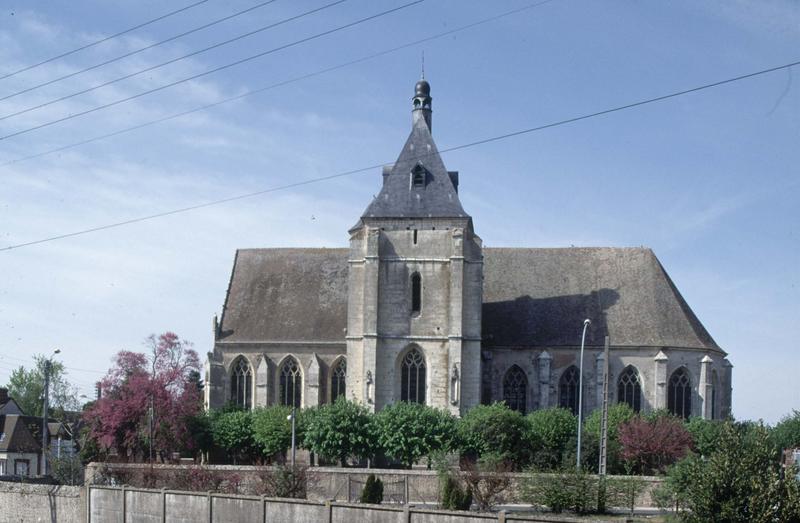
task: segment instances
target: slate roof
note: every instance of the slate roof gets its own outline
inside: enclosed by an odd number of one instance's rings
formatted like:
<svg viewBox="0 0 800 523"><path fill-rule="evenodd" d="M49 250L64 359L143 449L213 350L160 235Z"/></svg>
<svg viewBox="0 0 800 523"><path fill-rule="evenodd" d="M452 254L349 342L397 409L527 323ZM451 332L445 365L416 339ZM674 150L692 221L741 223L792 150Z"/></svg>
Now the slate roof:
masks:
<svg viewBox="0 0 800 523"><path fill-rule="evenodd" d="M651 250L644 248L570 248L554 249L484 248L484 266L483 345L488 347L574 346L580 344L580 332L584 318L590 317L594 323L587 335L587 344L601 345L607 332L611 334L613 346L661 346L721 350L688 306ZM220 327L223 341L323 341L344 343L347 308L347 269L348 249L246 249L237 252Z"/></svg>
<svg viewBox="0 0 800 523"><path fill-rule="evenodd" d="M413 124L411 132L397 160L389 173L384 178L384 183L379 194L371 201L361 218L393 218L404 217L423 218L428 217L469 218L460 202L456 189L440 156L429 129L424 120L420 118ZM426 170L426 182L424 187L412 187L410 173L419 162Z"/></svg>
<svg viewBox="0 0 800 523"><path fill-rule="evenodd" d="M284 341L303 340L344 342L347 308L347 268L348 249L290 249L238 249L220 324L221 338L227 341L260 341L279 340Z"/></svg>
<svg viewBox="0 0 800 523"><path fill-rule="evenodd" d="M32 416L12 415L2 415L0 418L0 451L11 452L37 452L42 448L38 439L41 433L41 418L37 418Z"/></svg>

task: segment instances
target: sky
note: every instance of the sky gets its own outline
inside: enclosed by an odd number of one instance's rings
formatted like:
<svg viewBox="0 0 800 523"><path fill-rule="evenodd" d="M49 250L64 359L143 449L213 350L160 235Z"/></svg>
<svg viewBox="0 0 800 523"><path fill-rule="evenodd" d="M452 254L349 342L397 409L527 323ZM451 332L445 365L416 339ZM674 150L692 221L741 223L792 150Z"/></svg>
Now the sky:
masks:
<svg viewBox="0 0 800 523"><path fill-rule="evenodd" d="M432 85L434 138L443 149L598 111L800 60L800 4L791 0L658 2L551 0L505 17L326 72L319 72L536 3L430 0L294 45L290 44L410 2L348 0L256 34L130 78L14 116L10 115L153 66L333 2L277 0L227 21L92 70L15 96L10 95L125 54L258 4L259 0L210 0L170 17L0 81L0 207L0 383L6 383L11 370L57 348L71 380L89 397L118 350L143 350L145 336L170 330L193 342L203 358L213 345L212 316L220 313L237 247L346 247L349 230L380 186L381 168L155 219L8 250L2 248L394 161L411 127L410 102L424 50L426 77ZM773 423L800 406L797 336L800 296L800 175L800 66L639 107L444 154L447 168L460 171L460 197L486 247L648 246L652 248L696 314L733 363L733 415ZM0 76L96 41L197 1L87 0L44 2L6 0L0 7ZM273 87L204 110L35 158L29 157L268 87ZM71 116L282 46L253 60L81 116Z"/></svg>

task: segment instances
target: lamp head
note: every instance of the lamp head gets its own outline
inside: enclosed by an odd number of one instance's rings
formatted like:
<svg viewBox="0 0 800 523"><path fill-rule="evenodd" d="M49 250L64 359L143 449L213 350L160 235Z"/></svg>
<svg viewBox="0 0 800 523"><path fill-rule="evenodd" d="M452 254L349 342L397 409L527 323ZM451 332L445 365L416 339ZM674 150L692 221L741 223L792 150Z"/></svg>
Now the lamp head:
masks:
<svg viewBox="0 0 800 523"><path fill-rule="evenodd" d="M60 349L55 349L53 353L55 355L60 353L61 352Z"/></svg>
<svg viewBox="0 0 800 523"><path fill-rule="evenodd" d="M584 325L587 326L591 324L591 320L587 318L587 319L584 320Z"/></svg>

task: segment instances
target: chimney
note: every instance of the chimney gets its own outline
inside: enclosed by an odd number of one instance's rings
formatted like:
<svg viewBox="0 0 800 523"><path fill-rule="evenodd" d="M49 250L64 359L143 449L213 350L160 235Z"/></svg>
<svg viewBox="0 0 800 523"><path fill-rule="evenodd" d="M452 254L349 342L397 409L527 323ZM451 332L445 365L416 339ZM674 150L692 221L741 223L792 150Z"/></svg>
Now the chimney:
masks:
<svg viewBox="0 0 800 523"><path fill-rule="evenodd" d="M4 404L8 402L9 401L8 390L7 388L0 388L0 404Z"/></svg>

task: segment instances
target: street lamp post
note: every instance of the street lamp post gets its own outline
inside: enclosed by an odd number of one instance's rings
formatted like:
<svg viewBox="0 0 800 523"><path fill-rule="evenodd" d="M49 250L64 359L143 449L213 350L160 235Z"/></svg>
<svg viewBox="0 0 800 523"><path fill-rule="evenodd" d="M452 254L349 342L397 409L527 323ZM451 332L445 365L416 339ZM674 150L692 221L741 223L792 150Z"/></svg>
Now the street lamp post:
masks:
<svg viewBox="0 0 800 523"><path fill-rule="evenodd" d="M591 323L591 320L587 318L584 321L581 343L579 369L578 407L578 422L577 445L577 452L576 467L579 471L581 467L581 443L582 421L582 397L583 389L582 385L583 377L583 361L586 331Z"/></svg>
<svg viewBox="0 0 800 523"><path fill-rule="evenodd" d="M53 356L54 356L60 353L60 349L55 349L50 357L45 361L44 378L44 391L43 406L42 429L42 447L41 470L41 475L46 475L46 458L48 434L49 430L47 421L48 417L49 385L50 370Z"/></svg>
<svg viewBox="0 0 800 523"><path fill-rule="evenodd" d="M291 461L292 471L295 467L296 455L296 408L294 405L292 408L292 412L287 418L291 420Z"/></svg>

